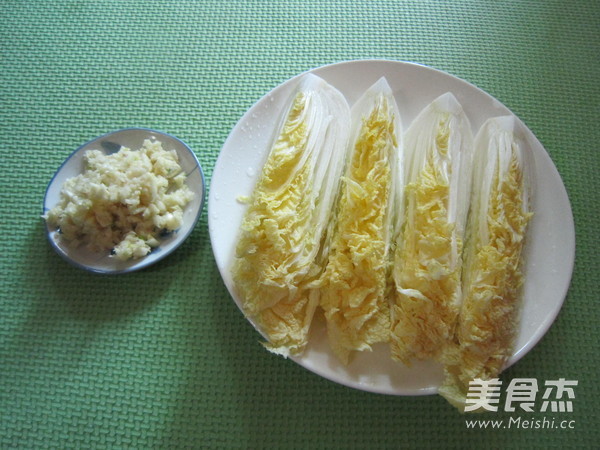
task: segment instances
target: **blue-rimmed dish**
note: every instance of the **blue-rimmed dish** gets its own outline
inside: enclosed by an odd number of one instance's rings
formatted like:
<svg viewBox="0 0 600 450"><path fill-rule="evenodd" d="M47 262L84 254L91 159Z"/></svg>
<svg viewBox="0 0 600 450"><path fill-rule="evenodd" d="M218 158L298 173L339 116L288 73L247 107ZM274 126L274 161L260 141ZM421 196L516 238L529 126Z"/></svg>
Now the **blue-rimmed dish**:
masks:
<svg viewBox="0 0 600 450"><path fill-rule="evenodd" d="M141 148L145 139L157 140L161 142L164 148L169 150L174 149L178 155L180 165L187 176L186 183L194 195L194 199L185 207L182 226L177 230L162 237L159 245L143 258L126 261L121 261L111 256L109 252L101 253L93 252L83 247L74 247L64 240L56 228L46 223L48 240L56 252L67 261L80 268L91 272L107 274L118 274L136 271L152 265L175 251L191 233L199 219L203 208L205 196L205 180L199 161L190 147L178 138L159 131L142 128L128 128L112 132L101 136L86 143L73 152L63 163L52 178L46 190L43 209L45 214L59 202L61 190L65 181L82 173L84 168L84 156L86 151L94 149L102 151L107 154L117 152L122 146L134 149Z"/></svg>

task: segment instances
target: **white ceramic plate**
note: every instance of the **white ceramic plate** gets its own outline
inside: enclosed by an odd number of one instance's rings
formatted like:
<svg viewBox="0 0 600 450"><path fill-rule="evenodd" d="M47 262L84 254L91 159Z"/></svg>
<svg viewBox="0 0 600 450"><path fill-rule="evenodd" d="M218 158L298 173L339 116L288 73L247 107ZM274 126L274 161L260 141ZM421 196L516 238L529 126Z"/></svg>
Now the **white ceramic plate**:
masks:
<svg viewBox="0 0 600 450"><path fill-rule="evenodd" d="M158 131L141 128L128 128L103 135L81 146L68 157L55 174L48 186L44 201L44 214L58 203L62 186L67 179L76 176L82 172L84 167L84 155L86 151L96 149L108 153L118 151L121 145L135 150L141 148L144 140L149 138L159 140L167 150L176 149L180 164L187 176L186 183L194 194L194 199L185 207L182 227L161 239L160 246L155 248L146 256L136 260L120 261L106 253L102 254L91 252L83 247L75 248L71 246L60 237L60 233L54 228L46 225L49 242L59 255L76 266L92 272L108 274L118 274L139 270L157 262L167 256L180 246L189 235L199 219L204 203L205 184L201 167L193 151L182 141L170 135Z"/></svg>
<svg viewBox="0 0 600 450"><path fill-rule="evenodd" d="M513 364L531 350L547 331L559 312L567 292L573 270L575 242L574 225L569 201L561 179L548 154L533 134L526 128L526 139L534 156L533 209L535 213L531 223L527 254L523 315L515 352L508 364ZM229 270L240 225L246 207L235 200L241 195L250 195L266 158L279 116L289 95L297 84L299 75L278 86L257 102L241 119L232 131L222 149L214 169L208 203L209 229L216 262L226 285L239 307L241 303L236 296ZM472 124L474 135L487 118L511 113L504 105L477 87L446 73L416 64L381 60L348 61L311 70L339 89L346 97L351 107L365 90L382 76L387 77L400 109L405 130L420 110L441 94L451 91L461 103ZM371 352L358 352L347 367L343 366L329 350L324 321L318 318L311 329L310 342L304 355L293 359L302 366L326 378L357 389L394 395L422 395L436 393L443 377L441 367L431 362L415 363L410 369L391 360L388 345L379 345Z"/></svg>

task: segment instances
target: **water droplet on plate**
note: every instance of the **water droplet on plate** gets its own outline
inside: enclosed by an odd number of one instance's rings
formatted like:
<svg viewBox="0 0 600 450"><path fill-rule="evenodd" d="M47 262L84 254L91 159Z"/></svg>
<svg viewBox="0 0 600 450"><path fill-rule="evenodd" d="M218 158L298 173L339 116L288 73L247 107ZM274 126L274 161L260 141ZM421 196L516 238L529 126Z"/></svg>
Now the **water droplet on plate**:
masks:
<svg viewBox="0 0 600 450"><path fill-rule="evenodd" d="M246 169L246 173L249 177L253 177L254 176L256 172L254 168L250 167L248 167L247 171Z"/></svg>

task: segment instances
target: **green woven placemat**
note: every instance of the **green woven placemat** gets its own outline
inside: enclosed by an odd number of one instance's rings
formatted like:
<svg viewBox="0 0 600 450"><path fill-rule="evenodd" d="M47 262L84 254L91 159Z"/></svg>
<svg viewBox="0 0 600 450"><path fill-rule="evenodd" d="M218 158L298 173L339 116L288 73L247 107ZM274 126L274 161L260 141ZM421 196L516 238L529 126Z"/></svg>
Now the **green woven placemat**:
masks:
<svg viewBox="0 0 600 450"><path fill-rule="evenodd" d="M471 1L436 2L380 1L115 1L76 0L47 2L13 0L0 3L0 116L2 176L0 180L1 233L4 238L0 270L0 448L79 447L305 447L592 447L598 440L598 282L598 151L600 8L599 2ZM56 169L74 148L93 137L122 127L141 126L159 129L183 139L195 150L210 184L212 168L230 129L256 100L290 76L323 64L362 58L383 58L423 63L459 76L492 94L524 120L551 154L570 196L576 223L577 259L572 285L563 309L553 327L537 347L502 377L506 380L521 378L578 380L572 413L488 413L483 419L549 419L573 421L574 429L468 429L463 417L438 396L408 398L371 394L336 385L262 349L257 335L232 302L213 261L205 212L188 241L169 258L142 272L114 277L90 275L65 263L49 248L40 216L45 187Z"/></svg>

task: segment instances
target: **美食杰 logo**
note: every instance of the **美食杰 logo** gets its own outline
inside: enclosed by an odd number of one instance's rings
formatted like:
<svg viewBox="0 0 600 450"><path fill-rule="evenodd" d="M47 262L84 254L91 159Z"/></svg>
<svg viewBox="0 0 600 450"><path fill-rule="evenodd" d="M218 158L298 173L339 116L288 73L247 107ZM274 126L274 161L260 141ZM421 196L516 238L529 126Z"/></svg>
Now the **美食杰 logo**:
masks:
<svg viewBox="0 0 600 450"><path fill-rule="evenodd" d="M578 381L561 378L557 380L546 380L542 387L535 378L514 378L506 388L506 394L503 407L505 412L523 411L528 412L573 412L573 401L575 397L574 387L578 386ZM465 412L482 410L496 412L500 406L502 381L497 378L487 380L475 379L469 383L469 389L466 400Z"/></svg>

